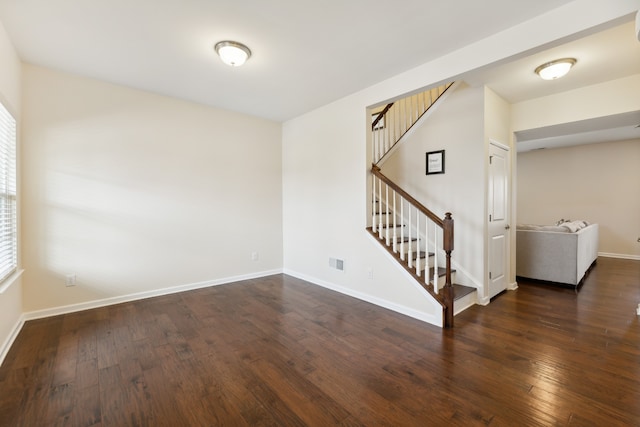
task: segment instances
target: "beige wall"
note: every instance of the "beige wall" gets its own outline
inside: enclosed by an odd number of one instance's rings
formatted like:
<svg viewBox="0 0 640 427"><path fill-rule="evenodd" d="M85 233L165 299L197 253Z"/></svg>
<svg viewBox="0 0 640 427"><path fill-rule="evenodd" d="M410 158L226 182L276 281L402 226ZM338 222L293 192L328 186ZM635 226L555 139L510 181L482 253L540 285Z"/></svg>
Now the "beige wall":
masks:
<svg viewBox="0 0 640 427"><path fill-rule="evenodd" d="M20 78L21 64L1 22L0 25L0 101L15 117L20 127L21 89L21 82ZM22 306L22 282L20 276L16 279L0 284L0 364L21 324ZM18 142L18 156L20 156L20 142Z"/></svg>
<svg viewBox="0 0 640 427"><path fill-rule="evenodd" d="M561 219L582 219L599 224L600 235L599 252L619 256L640 258L640 243L636 242L640 235L640 164L640 140L601 143L572 147L525 152L518 155L518 223L552 224Z"/></svg>
<svg viewBox="0 0 640 427"><path fill-rule="evenodd" d="M156 291L172 287L196 284L279 271L282 267L281 124L32 66L24 65L23 176L23 220L24 298L26 312ZM67 274L77 274L77 287L64 287ZM251 261L251 252L258 252L259 260Z"/></svg>

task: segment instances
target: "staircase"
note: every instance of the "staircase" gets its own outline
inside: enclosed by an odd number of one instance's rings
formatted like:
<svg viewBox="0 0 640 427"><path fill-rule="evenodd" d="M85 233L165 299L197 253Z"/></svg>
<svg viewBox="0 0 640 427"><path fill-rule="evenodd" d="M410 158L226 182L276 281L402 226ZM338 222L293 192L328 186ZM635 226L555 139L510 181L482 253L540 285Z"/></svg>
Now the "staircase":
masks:
<svg viewBox="0 0 640 427"><path fill-rule="evenodd" d="M475 288L451 283L455 272L451 267L451 256L454 240L454 222L451 213L446 213L443 219L439 217L383 174L380 166L400 144L411 129L423 119L436 103L441 102L453 83L443 85L388 104L373 115L371 132L372 150L372 206L371 225L367 229L376 239L417 282L439 302L443 310L443 325L448 328L453 327L454 315L476 302Z"/></svg>

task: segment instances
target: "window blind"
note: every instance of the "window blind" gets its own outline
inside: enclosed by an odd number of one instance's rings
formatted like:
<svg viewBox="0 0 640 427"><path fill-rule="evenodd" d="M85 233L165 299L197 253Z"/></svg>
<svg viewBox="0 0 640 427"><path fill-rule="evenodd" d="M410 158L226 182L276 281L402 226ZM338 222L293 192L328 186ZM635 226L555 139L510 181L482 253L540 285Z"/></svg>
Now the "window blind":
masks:
<svg viewBox="0 0 640 427"><path fill-rule="evenodd" d="M16 178L16 121L0 102L0 282L6 278L16 270L17 264L17 222L16 207L17 203Z"/></svg>

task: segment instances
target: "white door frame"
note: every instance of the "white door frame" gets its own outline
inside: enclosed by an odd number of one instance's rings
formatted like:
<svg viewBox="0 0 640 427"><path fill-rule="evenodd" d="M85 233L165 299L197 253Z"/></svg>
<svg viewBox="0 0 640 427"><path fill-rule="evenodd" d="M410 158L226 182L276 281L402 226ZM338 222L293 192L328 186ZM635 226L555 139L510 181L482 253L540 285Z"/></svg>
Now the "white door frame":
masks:
<svg viewBox="0 0 640 427"><path fill-rule="evenodd" d="M489 138L489 146L487 152L487 167L489 168L491 145L506 151L506 187L505 218L506 224L510 227L505 232L505 248L504 271L505 289L515 289L510 282L511 272L511 237L513 228L511 227L512 211L512 173L513 169L512 164L512 149L507 145ZM487 191L486 228L487 232L486 236L486 247L487 254L486 259L485 288L481 303L488 304L490 299L490 280L489 276L491 268L490 263L491 263L490 250L491 239L489 213L490 207L488 201L490 193L490 181L491 177L487 169Z"/></svg>

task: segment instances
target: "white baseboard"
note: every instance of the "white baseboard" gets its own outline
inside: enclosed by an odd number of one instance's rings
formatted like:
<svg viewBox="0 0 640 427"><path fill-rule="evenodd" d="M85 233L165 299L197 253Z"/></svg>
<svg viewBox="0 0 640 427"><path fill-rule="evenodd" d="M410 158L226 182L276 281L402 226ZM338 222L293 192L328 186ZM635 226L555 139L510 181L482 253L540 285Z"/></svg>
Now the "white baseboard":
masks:
<svg viewBox="0 0 640 427"><path fill-rule="evenodd" d="M10 334L2 344L0 348L0 366L1 366L5 358L18 335L22 328L25 322L24 314L20 316L20 317L14 326Z"/></svg>
<svg viewBox="0 0 640 427"><path fill-rule="evenodd" d="M490 297L486 297L482 296L484 297L478 297L477 300L477 304L482 306L486 306L489 305L490 301Z"/></svg>
<svg viewBox="0 0 640 427"><path fill-rule="evenodd" d="M639 255L619 254L602 252L598 252L598 256L610 258L626 259L633 260L640 260L640 256Z"/></svg>
<svg viewBox="0 0 640 427"><path fill-rule="evenodd" d="M289 275L308 282L340 293L375 305L428 323L437 326L442 327L442 316L436 316L395 303L367 294L360 292L332 283L288 269L284 269L284 274Z"/></svg>
<svg viewBox="0 0 640 427"><path fill-rule="evenodd" d="M37 319L75 312L138 300L177 293L192 290L258 278L283 273L282 269L277 269L266 271L229 277L207 281L188 284L155 290L107 298L69 305L24 313L22 317L24 321Z"/></svg>

